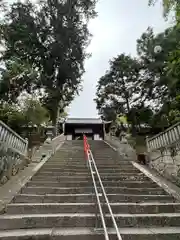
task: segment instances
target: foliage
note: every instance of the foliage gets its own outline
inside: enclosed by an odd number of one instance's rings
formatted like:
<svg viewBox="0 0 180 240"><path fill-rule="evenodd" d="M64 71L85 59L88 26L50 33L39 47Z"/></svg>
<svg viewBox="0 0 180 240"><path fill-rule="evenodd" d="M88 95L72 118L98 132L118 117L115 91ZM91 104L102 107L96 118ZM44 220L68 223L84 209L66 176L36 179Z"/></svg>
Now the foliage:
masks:
<svg viewBox="0 0 180 240"><path fill-rule="evenodd" d="M60 113L60 119L66 119L68 117L68 113L64 110L64 111Z"/></svg>
<svg viewBox="0 0 180 240"><path fill-rule="evenodd" d="M33 93L33 88L35 85L38 78L38 72L33 69L31 65L30 66L27 62L23 62L19 59L13 57L5 62L5 66L6 68L2 72L0 87L0 98L5 101L10 103L15 102L17 102L17 99L20 94L25 90L29 93Z"/></svg>
<svg viewBox="0 0 180 240"><path fill-rule="evenodd" d="M110 70L108 70L104 76L99 79L97 89L97 96L96 101L99 112L105 116L104 109L109 107L113 107L112 120L117 122L118 115L122 116L126 115L128 123L132 126L136 126L136 130L141 128L141 125L144 124L153 128L162 130L175 123L180 120L180 107L179 103L180 87L180 64L179 66L180 32L177 24L172 27L168 28L163 32L158 34L154 33L152 28L148 28L137 41L137 50L138 58L134 59L130 56L120 55L112 61L110 61ZM161 46L162 50L158 53L154 52L155 46ZM115 99L117 104L113 104Z"/></svg>
<svg viewBox="0 0 180 240"><path fill-rule="evenodd" d="M138 94L139 90L135 80L139 78L139 74L140 66L137 60L123 54L122 54L110 61L110 69L106 73L98 82L97 93L97 98L94 100L96 101L98 110L103 113L104 109L112 108L116 109L114 114L118 114L124 112L128 112L134 99L132 99L134 93Z"/></svg>
<svg viewBox="0 0 180 240"><path fill-rule="evenodd" d="M96 99L97 107L102 114L104 109L113 108L115 109L112 120L116 119L118 114L128 114L131 108L135 103L138 98L139 100L139 95L140 89L138 85L138 81L140 81L140 71L141 67L138 61L129 56L124 55L126 54L122 54L110 61L110 68L104 76L99 79L97 90L97 97ZM134 119L133 117L132 122L134 126Z"/></svg>
<svg viewBox="0 0 180 240"><path fill-rule="evenodd" d="M163 116L165 115L169 124L170 125L178 121L179 119L179 111L180 109L177 103L178 102L177 100L179 95L180 89L180 34L180 1L176 0L163 0L164 16L167 17L170 12L174 12L175 14L175 22L174 26L170 29L166 29L165 34L168 30L168 35L165 37L167 38L162 41L166 44L162 46L163 48L163 52L167 52L165 66L166 64L166 75L168 76L168 80L166 86L168 90L168 99L163 105L161 112L163 111L162 117ZM149 1L150 6L155 1ZM164 108L166 109L164 112Z"/></svg>
<svg viewBox="0 0 180 240"><path fill-rule="evenodd" d="M24 100L24 105L21 111L22 111L25 119L26 124L30 124L39 126L41 124L46 123L49 119L48 111L43 107L39 101L32 98L28 98Z"/></svg>
<svg viewBox="0 0 180 240"><path fill-rule="evenodd" d="M179 0L162 0L163 9L163 13L164 17L168 17L167 16L171 10L172 11L173 11L177 9ZM149 5L151 5L155 4L158 0L149 0Z"/></svg>
<svg viewBox="0 0 180 240"><path fill-rule="evenodd" d="M49 119L48 111L44 108L38 100L31 98L27 97L21 104L22 107L20 109L20 103L15 104L1 103L0 108L0 119L15 131L18 133L21 133L23 125L24 126L33 125L37 125L37 127L44 123L46 123Z"/></svg>
<svg viewBox="0 0 180 240"><path fill-rule="evenodd" d="M146 107L142 105L140 106L136 106L131 108L127 115L127 121L130 123L134 122L133 121L133 117L135 120L135 124L139 126L142 124L148 124L146 125L150 124L151 121L153 116L153 110L148 107Z"/></svg>
<svg viewBox="0 0 180 240"><path fill-rule="evenodd" d="M25 120L24 115L20 110L19 111L15 105L10 105L6 103L0 105L0 119L15 131L18 133L22 132L21 131L21 125L22 127L25 123Z"/></svg>
<svg viewBox="0 0 180 240"><path fill-rule="evenodd" d="M43 88L45 93L42 99L43 104L46 106L50 113L51 120L55 123L59 116L59 112L72 101L74 97L80 90L81 79L84 72L84 61L88 56L85 51L91 35L88 30L87 24L90 19L96 16L95 8L96 0L83 0L79 1L75 0L63 1L49 0L45 0L35 5L29 1L13 3L5 16L4 22L2 22L0 27L1 31L1 44L3 44L5 50L2 59L6 64L12 59L16 58L22 67L18 68L17 75L24 73L24 65L27 70L28 66L37 73L36 77L29 79L28 69L21 79L15 80L15 87L11 85L12 92L9 88L9 76L14 76L13 66L8 70L9 74L7 78L4 75L1 88L5 94L14 102L17 98L18 94L25 90ZM16 91L14 97L11 96L14 88L20 83L21 81L21 88Z"/></svg>

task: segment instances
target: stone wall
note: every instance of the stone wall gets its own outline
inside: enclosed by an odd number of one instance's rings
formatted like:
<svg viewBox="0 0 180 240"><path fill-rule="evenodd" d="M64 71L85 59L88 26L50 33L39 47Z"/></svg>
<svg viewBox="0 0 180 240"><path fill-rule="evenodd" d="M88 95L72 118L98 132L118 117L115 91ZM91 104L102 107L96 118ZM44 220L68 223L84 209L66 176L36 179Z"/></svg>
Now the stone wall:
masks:
<svg viewBox="0 0 180 240"><path fill-rule="evenodd" d="M174 180L179 182L180 178L180 150L176 151L175 156L171 149L166 148L168 149L155 150L151 152L148 153L149 162L149 166L152 168L156 169L158 172L164 176L169 179Z"/></svg>

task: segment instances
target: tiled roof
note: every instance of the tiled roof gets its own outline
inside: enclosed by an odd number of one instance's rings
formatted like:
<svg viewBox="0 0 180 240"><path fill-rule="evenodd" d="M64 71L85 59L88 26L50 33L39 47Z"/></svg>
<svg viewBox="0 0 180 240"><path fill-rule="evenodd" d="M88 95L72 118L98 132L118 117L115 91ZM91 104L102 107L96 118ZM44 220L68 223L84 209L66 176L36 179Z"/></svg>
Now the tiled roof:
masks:
<svg viewBox="0 0 180 240"><path fill-rule="evenodd" d="M65 123L76 124L101 124L104 122L99 118L68 118L65 122Z"/></svg>

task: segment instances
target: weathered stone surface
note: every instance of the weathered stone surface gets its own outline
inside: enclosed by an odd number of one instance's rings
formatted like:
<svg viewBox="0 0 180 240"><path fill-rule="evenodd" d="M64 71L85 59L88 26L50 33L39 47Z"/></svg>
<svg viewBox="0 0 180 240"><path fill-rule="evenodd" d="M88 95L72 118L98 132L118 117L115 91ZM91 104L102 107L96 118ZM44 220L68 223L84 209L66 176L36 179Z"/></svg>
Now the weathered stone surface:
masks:
<svg viewBox="0 0 180 240"><path fill-rule="evenodd" d="M105 137L105 141L115 148L116 150L117 148L118 153L124 157L126 159L133 161L135 161L137 157L136 154L135 150L126 142L128 141L124 142L120 142L120 140L113 136L106 135Z"/></svg>
<svg viewBox="0 0 180 240"><path fill-rule="evenodd" d="M29 164L29 159L23 155L22 155L14 150L16 149L11 149L7 147L3 144L0 144L0 182L1 184L5 184L11 177L16 175L18 172L18 171L22 169Z"/></svg>
<svg viewBox="0 0 180 240"><path fill-rule="evenodd" d="M148 152L150 160L149 165L150 167L156 169L156 170L167 178L171 180L177 180L177 184L178 182L179 175L180 169L180 152L178 151L176 156L171 156L171 154L170 150L166 149L163 151L159 151L157 150L153 152Z"/></svg>
<svg viewBox="0 0 180 240"><path fill-rule="evenodd" d="M83 150L83 145L81 141L72 141L64 144L62 148L51 157L28 183L23 188L6 208L4 214L0 216L0 239L16 240L16 236L20 239L38 239L85 240L104 240L99 211L96 207L96 197L94 193L93 183L90 177L90 171L84 159ZM157 239L158 240L163 239L164 235L172 238L178 236L180 229L178 231L178 224L180 220L180 204L175 202L173 198L160 188L157 184L147 177L134 167L125 154L120 156L117 151L115 151L102 141L89 141L95 161L112 210L121 234L123 240L142 240L146 239L151 240ZM103 196L97 174L94 174L102 208L111 240L117 239L113 226L112 220L105 200ZM96 218L95 213L98 212L99 231L95 230Z"/></svg>

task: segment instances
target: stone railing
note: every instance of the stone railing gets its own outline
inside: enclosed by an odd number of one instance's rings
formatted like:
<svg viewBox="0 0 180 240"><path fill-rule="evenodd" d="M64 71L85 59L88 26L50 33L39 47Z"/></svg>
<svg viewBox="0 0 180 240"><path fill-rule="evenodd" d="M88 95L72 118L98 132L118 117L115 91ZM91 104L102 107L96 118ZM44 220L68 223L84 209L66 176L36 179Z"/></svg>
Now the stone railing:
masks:
<svg viewBox="0 0 180 240"><path fill-rule="evenodd" d="M16 175L16 173L26 165L29 163L27 156L28 141L19 136L19 135L1 121L0 122L0 184L2 184L6 182L11 176Z"/></svg>
<svg viewBox="0 0 180 240"><path fill-rule="evenodd" d="M163 132L160 133L150 138L147 137L147 146L150 151L153 151L159 149L170 147L177 145L177 141L178 143L180 140L180 123L177 123Z"/></svg>
<svg viewBox="0 0 180 240"><path fill-rule="evenodd" d="M148 152L149 160L149 165L153 168L154 168L162 174L169 178L177 179L178 180L180 176L180 123L177 123L163 132L160 133L150 138L147 137L146 142Z"/></svg>
<svg viewBox="0 0 180 240"><path fill-rule="evenodd" d="M54 154L59 146L60 145L65 141L65 137L64 134L60 134L62 135L59 135L54 138L50 141L45 141L43 145L40 148L36 149L32 157L32 161L35 162L39 162L46 157L51 156Z"/></svg>

